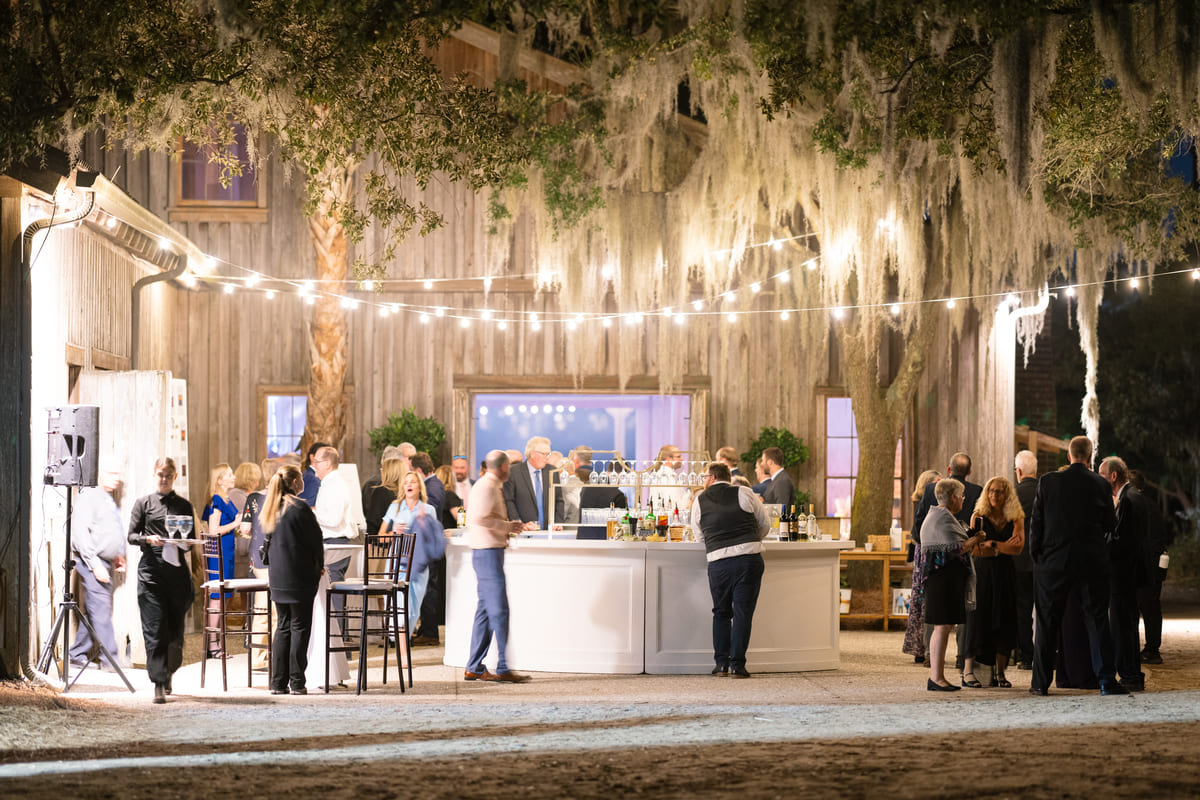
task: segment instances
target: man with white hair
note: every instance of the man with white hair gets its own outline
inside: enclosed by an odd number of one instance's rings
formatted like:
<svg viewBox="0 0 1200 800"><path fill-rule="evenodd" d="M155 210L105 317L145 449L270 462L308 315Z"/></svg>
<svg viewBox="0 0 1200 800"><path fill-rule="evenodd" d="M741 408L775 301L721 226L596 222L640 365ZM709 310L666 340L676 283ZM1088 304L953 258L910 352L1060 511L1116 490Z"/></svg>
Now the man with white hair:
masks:
<svg viewBox="0 0 1200 800"><path fill-rule="evenodd" d="M352 515L350 489L339 473L340 457L335 448L326 446L319 449L312 457L312 468L321 482L313 510L321 529L325 544L348 544L357 534ZM349 557L327 564L327 573L331 584L343 580L352 558ZM341 612L344 607L344 597L336 593L333 598L334 611Z"/></svg>
<svg viewBox="0 0 1200 800"><path fill-rule="evenodd" d="M113 660L119 656L112 622L114 574L125 570L126 536L115 497L122 485L122 475L109 471L102 474L99 486L84 488L78 493L72 521L72 549L79 559L76 563L76 572L84 590L83 610L96 635L95 642L86 625L79 625L74 643L70 649L70 659L73 666L82 669L90 663L93 646L100 645ZM102 669L116 666L101 661Z"/></svg>
<svg viewBox="0 0 1200 800"><path fill-rule="evenodd" d="M556 470L547 463L551 452L550 441L547 437L533 436L526 444L524 462L513 466L503 487L509 519L522 521L526 530L546 530L555 523L563 521L564 503L561 489L554 492L555 500L553 510L549 506L551 486L558 483Z"/></svg>
<svg viewBox="0 0 1200 800"><path fill-rule="evenodd" d="M1016 660L1019 669L1026 670L1032 669L1033 655L1033 613L1034 591L1033 564L1027 540L1020 554L1013 556L1016 580L1017 634ZM1030 518L1037 487L1037 474L1038 462L1035 454L1028 450L1022 450L1015 456L1015 472L1017 480L1015 490L1026 519Z"/></svg>

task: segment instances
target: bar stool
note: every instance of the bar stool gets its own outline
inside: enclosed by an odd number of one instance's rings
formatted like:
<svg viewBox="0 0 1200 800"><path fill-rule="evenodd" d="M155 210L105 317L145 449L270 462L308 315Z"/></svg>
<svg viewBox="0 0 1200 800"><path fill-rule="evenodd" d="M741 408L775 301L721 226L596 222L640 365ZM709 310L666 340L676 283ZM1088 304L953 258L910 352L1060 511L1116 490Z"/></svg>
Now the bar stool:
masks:
<svg viewBox="0 0 1200 800"><path fill-rule="evenodd" d="M326 592L325 692L329 692L329 672L330 654L337 652L358 652L357 695L367 689L367 644L373 634L382 635L384 648L383 683L387 683L388 653L392 636L396 636L397 666L401 688L404 693L404 663L400 656L399 635L403 634L404 657L407 661L409 686L412 682L411 643L407 626L408 606L407 591L416 538L413 532L367 534L364 538L363 580L333 582ZM357 639L351 632L351 624L356 612L343 602L343 611L334 613L332 599L336 595L361 598L357 621ZM341 629L340 643L335 643L330 622L336 617ZM372 608L372 598L381 598L383 608Z"/></svg>
<svg viewBox="0 0 1200 800"><path fill-rule="evenodd" d="M223 691L228 691L227 666L227 636L230 634L244 636L247 653L247 686L252 686L252 650L265 649L268 654L268 687L270 683L270 654L272 631L272 609L268 580L255 578L224 579L224 558L219 535L200 532L206 580L202 586L205 596L204 638L203 645L205 650L201 663L201 689L205 686L206 665L209 658L210 635L218 646L221 663ZM252 629L254 618L265 615L267 624L266 643L255 642ZM227 596L240 595L244 597L245 609L240 615L230 610ZM259 612L254 606L256 592L266 592L267 600L265 610ZM231 625L231 620L240 616L240 625ZM216 593L215 599L206 595ZM215 601L216 609L209 607ZM216 569L210 567L215 561Z"/></svg>

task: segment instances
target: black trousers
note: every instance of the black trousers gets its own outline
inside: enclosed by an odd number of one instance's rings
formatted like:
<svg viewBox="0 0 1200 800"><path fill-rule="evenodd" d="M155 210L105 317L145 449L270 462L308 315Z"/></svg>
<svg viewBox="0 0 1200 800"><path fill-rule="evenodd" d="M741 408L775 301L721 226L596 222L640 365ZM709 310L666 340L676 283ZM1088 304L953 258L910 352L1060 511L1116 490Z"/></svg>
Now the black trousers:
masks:
<svg viewBox="0 0 1200 800"><path fill-rule="evenodd" d="M305 673L308 664L307 653L310 639L314 598L310 597L307 601L295 602L275 602L279 622L272 640L272 689L277 690L306 688Z"/></svg>
<svg viewBox="0 0 1200 800"><path fill-rule="evenodd" d="M150 680L157 684L166 683L182 664L184 640L184 622L194 597L190 573L185 566L152 572L139 570L138 601L146 653L146 668Z"/></svg>
<svg viewBox="0 0 1200 800"><path fill-rule="evenodd" d="M1161 645L1163 621L1161 600L1162 580L1156 577L1152 579L1149 585L1137 589L1137 598L1140 615L1144 623L1145 631L1145 650L1151 653L1157 653L1160 649Z"/></svg>
<svg viewBox="0 0 1200 800"><path fill-rule="evenodd" d="M1136 683L1144 682L1144 675L1141 670L1138 622L1139 615L1138 611L1136 579L1134 575L1118 573L1114 571L1110 589L1109 622L1114 644L1114 665L1121 680Z"/></svg>
<svg viewBox="0 0 1200 800"><path fill-rule="evenodd" d="M1033 630L1033 612L1035 592L1033 571L1016 570L1017 641L1017 649L1018 660L1027 664L1032 664L1034 653Z"/></svg>
<svg viewBox="0 0 1200 800"><path fill-rule="evenodd" d="M418 628L414 635L435 639L439 638L439 625L444 624L446 589L446 560L444 557L429 564L429 575L424 597L421 604Z"/></svg>
<svg viewBox="0 0 1200 800"><path fill-rule="evenodd" d="M713 634L714 660L717 667L727 667L732 670L745 669L746 655L751 635L753 615L755 611L765 565L761 554L754 553L708 562L708 576L713 605Z"/></svg>
<svg viewBox="0 0 1200 800"><path fill-rule="evenodd" d="M1049 689L1052 680L1055 656L1068 594L1073 586L1078 586L1090 645L1093 668L1102 688L1115 682L1114 646L1108 622L1109 599L1109 576L1103 567L1090 572L1084 571L1071 572L1044 570L1035 570L1035 602L1036 624L1032 688Z"/></svg>

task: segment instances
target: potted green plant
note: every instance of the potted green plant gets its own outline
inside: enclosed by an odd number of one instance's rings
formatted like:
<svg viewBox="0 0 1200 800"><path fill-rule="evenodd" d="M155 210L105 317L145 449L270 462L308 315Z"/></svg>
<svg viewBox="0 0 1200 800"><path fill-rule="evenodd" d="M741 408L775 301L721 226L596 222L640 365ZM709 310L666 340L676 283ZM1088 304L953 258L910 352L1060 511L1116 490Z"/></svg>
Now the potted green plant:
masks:
<svg viewBox="0 0 1200 800"><path fill-rule="evenodd" d="M404 408L399 414L392 414L384 425L368 430L370 452L378 459L386 447L399 445L404 442L409 442L420 452L427 452L431 457L435 465L440 464L440 449L445 441L445 427L433 417L418 417L413 407Z"/></svg>
<svg viewBox="0 0 1200 800"><path fill-rule="evenodd" d="M807 460L810 454L809 448L801 439L786 429L764 426L761 430L759 436L752 442L748 451L741 454L740 458L743 463L752 465L756 464L763 451L769 447L777 447L783 452L784 468L789 470ZM795 496L795 505L806 510L811 500L810 492L797 490Z"/></svg>

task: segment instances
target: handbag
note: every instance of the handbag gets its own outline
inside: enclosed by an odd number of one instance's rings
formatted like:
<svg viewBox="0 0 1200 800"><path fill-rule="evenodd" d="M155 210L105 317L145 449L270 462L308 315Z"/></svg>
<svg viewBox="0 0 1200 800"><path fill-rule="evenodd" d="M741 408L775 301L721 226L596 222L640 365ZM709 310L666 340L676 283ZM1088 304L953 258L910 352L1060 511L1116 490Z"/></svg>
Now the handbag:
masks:
<svg viewBox="0 0 1200 800"><path fill-rule="evenodd" d="M259 557L263 566L269 566L268 554L271 536L269 535L265 537L259 549Z"/></svg>

